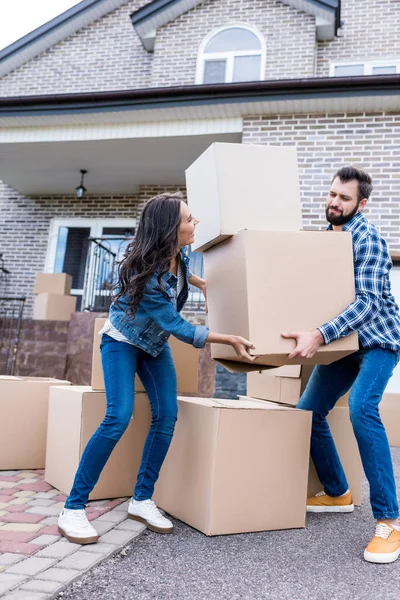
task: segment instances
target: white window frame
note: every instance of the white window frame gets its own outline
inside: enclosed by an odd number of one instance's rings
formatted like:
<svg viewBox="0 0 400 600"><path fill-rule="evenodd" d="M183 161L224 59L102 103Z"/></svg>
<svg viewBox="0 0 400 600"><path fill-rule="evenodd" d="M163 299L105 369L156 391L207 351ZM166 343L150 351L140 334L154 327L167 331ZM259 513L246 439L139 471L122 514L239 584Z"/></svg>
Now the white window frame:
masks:
<svg viewBox="0 0 400 600"><path fill-rule="evenodd" d="M82 218L68 218L62 219L57 218L50 221L49 237L45 265L45 273L54 273L59 227L75 227L90 228L89 237L97 238L102 237L102 229L106 227L116 227L137 228L137 219L118 219L108 218L104 219L96 218L92 219ZM83 296L83 289L74 288L70 291L72 295Z"/></svg>
<svg viewBox="0 0 400 600"><path fill-rule="evenodd" d="M234 62L235 57L250 56L261 56L259 81L265 79L266 59L266 45L264 37L255 27L244 23L232 23L215 29L204 38L199 48L197 59L195 84L204 84L204 74L206 61L217 61L222 59L227 61L224 84L233 82ZM261 47L259 51L254 50L244 51L232 51L213 53L205 53L205 49L210 40L216 35L224 31L233 28L238 28L247 30L254 34L260 42Z"/></svg>
<svg viewBox="0 0 400 600"><path fill-rule="evenodd" d="M336 67L349 66L358 66L362 65L364 68L364 76L373 75L373 68L375 67L396 66L397 74L400 74L400 57L395 57L391 59L363 60L357 60L341 62L335 62L330 64L330 76L335 77Z"/></svg>

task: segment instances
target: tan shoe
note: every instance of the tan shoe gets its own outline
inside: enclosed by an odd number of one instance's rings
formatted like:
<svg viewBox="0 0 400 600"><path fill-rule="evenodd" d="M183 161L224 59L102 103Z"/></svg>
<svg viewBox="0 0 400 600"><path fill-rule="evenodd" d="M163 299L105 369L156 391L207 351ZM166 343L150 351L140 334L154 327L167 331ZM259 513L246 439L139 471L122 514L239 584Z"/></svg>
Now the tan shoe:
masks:
<svg viewBox="0 0 400 600"><path fill-rule="evenodd" d="M307 499L307 512L332 513L348 513L354 511L354 506L351 494L349 491L345 495L338 497L331 497L322 491L312 497Z"/></svg>
<svg viewBox="0 0 400 600"><path fill-rule="evenodd" d="M376 526L375 534L365 550L364 555L364 559L369 562L378 563L391 563L397 560L400 555L400 532L387 523L382 522L378 522Z"/></svg>

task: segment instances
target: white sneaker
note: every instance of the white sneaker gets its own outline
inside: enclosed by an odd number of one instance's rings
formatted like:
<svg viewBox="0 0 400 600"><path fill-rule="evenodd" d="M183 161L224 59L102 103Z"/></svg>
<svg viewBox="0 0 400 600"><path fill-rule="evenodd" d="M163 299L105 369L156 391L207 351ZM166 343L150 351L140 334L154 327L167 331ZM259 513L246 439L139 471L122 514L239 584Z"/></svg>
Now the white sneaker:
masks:
<svg viewBox="0 0 400 600"><path fill-rule="evenodd" d="M99 536L97 532L89 522L86 515L85 510L77 510L64 508L61 513L58 520L58 530L69 542L79 544L86 544L97 543Z"/></svg>
<svg viewBox="0 0 400 600"><path fill-rule="evenodd" d="M161 514L154 502L150 499L142 501L137 501L132 498L128 508L128 517L145 524L150 530L160 533L171 533L173 530L173 523L170 521Z"/></svg>

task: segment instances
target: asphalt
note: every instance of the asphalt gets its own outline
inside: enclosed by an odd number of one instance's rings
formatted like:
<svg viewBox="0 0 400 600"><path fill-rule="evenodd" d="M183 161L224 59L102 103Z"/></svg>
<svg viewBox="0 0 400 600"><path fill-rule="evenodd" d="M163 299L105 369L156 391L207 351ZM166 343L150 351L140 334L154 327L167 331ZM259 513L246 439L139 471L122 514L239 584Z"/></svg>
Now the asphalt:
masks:
<svg viewBox="0 0 400 600"><path fill-rule="evenodd" d="M400 560L390 565L377 565L366 563L363 559L364 548L373 534L374 522L368 500L368 486L364 480L363 493L363 505L352 514L332 515L308 515L306 529L225 536L207 537L176 520L173 535L161 535L147 531L134 543L126 548L118 555L91 571L61 594L62 600L168 600L400 600ZM400 448L395 448L393 454L399 494L400 498Z"/></svg>

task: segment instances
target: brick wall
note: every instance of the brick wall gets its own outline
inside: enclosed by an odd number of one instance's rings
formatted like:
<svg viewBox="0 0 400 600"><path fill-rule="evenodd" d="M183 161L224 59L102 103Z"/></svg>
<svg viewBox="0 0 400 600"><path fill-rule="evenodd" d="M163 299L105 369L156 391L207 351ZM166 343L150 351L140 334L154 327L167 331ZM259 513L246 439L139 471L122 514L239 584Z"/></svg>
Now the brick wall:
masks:
<svg viewBox="0 0 400 600"><path fill-rule="evenodd" d="M233 23L246 23L257 28L266 40L266 79L302 77L313 76L315 59L315 21L313 17L299 11L277 0L207 0L174 21L161 28L157 34L152 75L152 86L188 85L195 83L196 61L199 47L204 38L214 29Z"/></svg>
<svg viewBox="0 0 400 600"><path fill-rule="evenodd" d="M330 42L318 43L317 54L317 76L329 76L329 62L342 61L346 62L354 60L367 59L392 58L400 55L400 5L398 0L342 0L342 19L345 25L340 31L340 37Z"/></svg>
<svg viewBox="0 0 400 600"><path fill-rule="evenodd" d="M375 188L366 215L376 224L387 240L392 251L400 251L400 113L301 115L289 115L257 117L244 117L243 143L290 145L297 144L302 198L304 227L310 229L320 229L326 226L324 205L331 178L335 171L344 164L352 164L364 168L372 175Z"/></svg>
<svg viewBox="0 0 400 600"><path fill-rule="evenodd" d="M150 0L130 0L116 10L74 34L22 66L0 79L0 96L66 93L141 88L150 86L152 55L145 50L132 25L130 14L141 6L148 4Z"/></svg>

